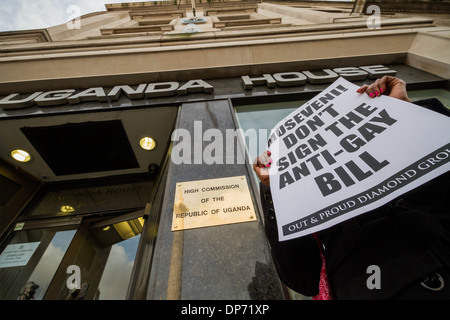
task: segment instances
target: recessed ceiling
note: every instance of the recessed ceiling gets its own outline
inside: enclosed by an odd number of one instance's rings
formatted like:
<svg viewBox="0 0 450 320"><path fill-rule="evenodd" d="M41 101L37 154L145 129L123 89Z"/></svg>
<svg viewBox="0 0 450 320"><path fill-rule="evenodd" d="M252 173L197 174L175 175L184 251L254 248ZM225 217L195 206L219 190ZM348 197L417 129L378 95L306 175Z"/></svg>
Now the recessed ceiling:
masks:
<svg viewBox="0 0 450 320"><path fill-rule="evenodd" d="M121 120L113 120L109 121L102 121L75 123L71 123L53 126L37 127L23 127L21 130L56 176L75 174L99 172L104 171L137 168L139 167L134 153L122 124Z"/></svg>

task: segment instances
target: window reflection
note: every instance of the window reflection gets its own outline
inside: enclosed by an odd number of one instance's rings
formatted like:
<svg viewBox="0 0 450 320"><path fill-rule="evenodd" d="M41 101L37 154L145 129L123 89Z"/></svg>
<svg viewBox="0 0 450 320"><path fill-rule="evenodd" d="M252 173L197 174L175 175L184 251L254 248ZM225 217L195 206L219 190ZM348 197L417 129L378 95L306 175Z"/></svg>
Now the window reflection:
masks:
<svg viewBox="0 0 450 320"><path fill-rule="evenodd" d="M103 186L50 190L49 190L36 205L33 206L27 214L29 216L64 216L76 214L78 215L83 214L132 209L145 207L147 196L151 193L152 183L151 181L126 184L119 184Z"/></svg>
<svg viewBox="0 0 450 320"><path fill-rule="evenodd" d="M299 100L297 101L278 102L272 103L256 104L239 106L235 107L236 116L240 128L245 132L251 133L252 131L256 134L252 137L257 139L257 141L251 140L251 135L242 137L245 142L246 149L249 157L252 161L263 152L267 149L267 141L271 130L280 121L306 102L306 100ZM252 174L257 178L255 173Z"/></svg>
<svg viewBox="0 0 450 320"><path fill-rule="evenodd" d="M113 245L102 276L99 286L99 300L120 300L125 299L131 275L137 249L140 237L140 235L134 237Z"/></svg>
<svg viewBox="0 0 450 320"><path fill-rule="evenodd" d="M250 142L246 137L245 142L249 155L252 160L257 156L264 151L267 146L267 139L273 127L281 120L307 101L299 100L297 101L293 101L270 103L246 105L235 107L236 116L240 127L245 133L248 130L256 130L256 137L258 140L256 144L257 148L255 148L249 144L255 142ZM264 135L264 130L266 130Z"/></svg>
<svg viewBox="0 0 450 320"><path fill-rule="evenodd" d="M72 239L75 234L76 230L65 231L57 232L42 256L41 260L34 270L29 279L28 282L34 281L39 286L35 291L34 299L38 300L42 299L56 271Z"/></svg>
<svg viewBox="0 0 450 320"><path fill-rule="evenodd" d="M3 248L0 257L0 290L0 299L25 299L23 300L33 299L37 300L43 298L60 263L75 234L76 230L72 227L53 228L22 231L15 233L8 245Z"/></svg>
<svg viewBox="0 0 450 320"><path fill-rule="evenodd" d="M127 290L129 283L139 242L144 222L143 218L139 218L132 220L118 223L107 229L102 228L103 233L117 232L117 233L123 241L120 241L112 246L99 286L99 300L113 300L125 299Z"/></svg>
<svg viewBox="0 0 450 320"><path fill-rule="evenodd" d="M80 267L81 271L81 279L82 285L87 289L82 297L67 290L62 299L81 299L120 300L125 299L130 281L142 229L145 220L141 217L138 218L116 223L109 225L91 228L88 233L82 247L80 247L74 264Z"/></svg>
<svg viewBox="0 0 450 320"><path fill-rule="evenodd" d="M416 101L424 99L436 98L440 100L443 105L450 109L450 91L449 91L445 89L436 88L438 89L418 90L412 90L408 91L408 95L409 97L413 102Z"/></svg>
<svg viewBox="0 0 450 320"><path fill-rule="evenodd" d="M103 226L102 220L94 219L97 227L87 228L81 226L90 226L89 220L78 228L83 236L77 240L76 245L70 246L77 231L76 226L17 231L13 236L0 250L0 299L14 300L19 299L29 300L52 299L93 299L114 300L125 299L129 285L140 238L144 222L144 218L140 217ZM68 274L63 280L55 276L64 256L74 257L65 263L79 267L80 273L81 289L76 290L67 288L66 280L72 274ZM55 292L55 286L59 288L56 296L48 292ZM67 266L63 265L63 274Z"/></svg>

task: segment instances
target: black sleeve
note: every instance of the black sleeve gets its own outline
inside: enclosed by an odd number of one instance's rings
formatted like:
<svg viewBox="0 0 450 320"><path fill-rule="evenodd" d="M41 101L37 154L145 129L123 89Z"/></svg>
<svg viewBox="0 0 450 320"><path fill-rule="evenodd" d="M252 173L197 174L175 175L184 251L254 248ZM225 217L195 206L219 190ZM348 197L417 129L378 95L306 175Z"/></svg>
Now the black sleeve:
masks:
<svg viewBox="0 0 450 320"><path fill-rule="evenodd" d="M260 194L263 207L265 226L265 231L270 244L272 257L280 279L286 286L299 293L308 296L315 296L318 292L321 266L320 253L316 241L313 236L306 236L286 241L279 242L276 218L271 198L270 188L260 183Z"/></svg>
<svg viewBox="0 0 450 320"><path fill-rule="evenodd" d="M432 99L426 99L412 102L415 104L421 106L425 108L439 113L448 116L450 116L450 110L443 105L439 100L435 98L430 98Z"/></svg>

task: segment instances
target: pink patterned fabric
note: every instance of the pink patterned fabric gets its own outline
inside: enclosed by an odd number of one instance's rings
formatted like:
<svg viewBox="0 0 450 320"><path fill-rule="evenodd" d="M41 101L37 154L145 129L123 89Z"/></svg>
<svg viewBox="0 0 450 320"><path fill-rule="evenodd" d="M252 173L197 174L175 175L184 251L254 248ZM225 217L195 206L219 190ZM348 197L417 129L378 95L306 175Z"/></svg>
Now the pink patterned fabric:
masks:
<svg viewBox="0 0 450 320"><path fill-rule="evenodd" d="M320 238L318 234L313 234L319 248L320 254L320 256L322 263L320 278L319 285L319 292L315 297L314 295L313 300L331 300L333 299L329 281L326 271L326 263L322 245Z"/></svg>

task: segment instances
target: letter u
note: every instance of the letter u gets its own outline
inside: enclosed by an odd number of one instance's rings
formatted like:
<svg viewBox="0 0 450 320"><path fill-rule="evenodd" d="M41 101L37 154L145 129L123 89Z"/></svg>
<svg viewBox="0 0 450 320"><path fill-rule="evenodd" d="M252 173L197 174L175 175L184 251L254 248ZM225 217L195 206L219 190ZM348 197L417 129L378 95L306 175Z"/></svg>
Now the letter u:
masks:
<svg viewBox="0 0 450 320"><path fill-rule="evenodd" d="M36 92L23 99L17 100L11 100L15 97L19 95L19 93L17 93L11 94L1 100L0 101L0 105L4 110L8 109L12 109L23 108L29 107L35 104L34 99L38 97L39 95L43 93L41 90L40 92Z"/></svg>

